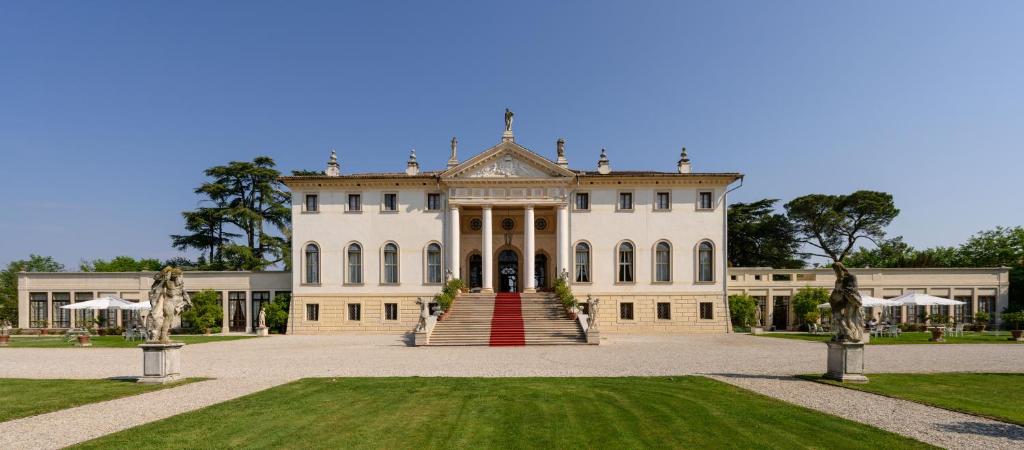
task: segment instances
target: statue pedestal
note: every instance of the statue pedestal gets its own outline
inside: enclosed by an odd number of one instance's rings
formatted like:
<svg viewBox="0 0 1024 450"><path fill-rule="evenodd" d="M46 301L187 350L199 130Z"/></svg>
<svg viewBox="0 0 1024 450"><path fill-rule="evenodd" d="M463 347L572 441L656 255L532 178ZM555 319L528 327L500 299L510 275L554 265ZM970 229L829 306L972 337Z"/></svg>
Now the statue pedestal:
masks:
<svg viewBox="0 0 1024 450"><path fill-rule="evenodd" d="M512 132L513 131L504 131L502 137L502 142L514 142L514 136Z"/></svg>
<svg viewBox="0 0 1024 450"><path fill-rule="evenodd" d="M587 344L592 345L600 345L600 330L594 330L586 332L586 338Z"/></svg>
<svg viewBox="0 0 1024 450"><path fill-rule="evenodd" d="M429 345L429 339L430 335L425 331L418 331L414 333L414 346L424 346Z"/></svg>
<svg viewBox="0 0 1024 450"><path fill-rule="evenodd" d="M269 336L269 328L266 327L256 328L256 335L259 336L264 337Z"/></svg>
<svg viewBox="0 0 1024 450"><path fill-rule="evenodd" d="M826 378L842 382L863 383L868 383L868 378L864 376L864 343L828 342L827 372L823 375Z"/></svg>
<svg viewBox="0 0 1024 450"><path fill-rule="evenodd" d="M140 384L164 384L181 379L180 368L180 351L185 343L146 343L138 345L143 351L143 376L137 380Z"/></svg>
<svg viewBox="0 0 1024 450"><path fill-rule="evenodd" d="M762 327L755 327L751 328L751 333L754 335L760 335L764 334L764 328Z"/></svg>

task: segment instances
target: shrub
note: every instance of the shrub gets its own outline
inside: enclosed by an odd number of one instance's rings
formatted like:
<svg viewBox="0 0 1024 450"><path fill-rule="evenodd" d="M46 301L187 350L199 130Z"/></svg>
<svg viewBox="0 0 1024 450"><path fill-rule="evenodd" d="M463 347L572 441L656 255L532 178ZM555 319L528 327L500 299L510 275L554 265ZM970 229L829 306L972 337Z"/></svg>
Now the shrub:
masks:
<svg viewBox="0 0 1024 450"><path fill-rule="evenodd" d="M1014 312L1005 312L1001 314L1002 320L1013 330L1021 330L1024 326L1024 311L1018 311Z"/></svg>
<svg viewBox="0 0 1024 450"><path fill-rule="evenodd" d="M561 277L558 277L553 284L553 292L557 295L563 306L568 310L575 308L577 306L577 302L565 278Z"/></svg>
<svg viewBox="0 0 1024 450"><path fill-rule="evenodd" d="M218 303L219 298L217 292L212 290L202 290L191 297L191 305L183 311L181 316L182 321L190 323L193 330L200 332L204 332L209 329L212 333L212 328L216 325L221 323L223 318L223 312Z"/></svg>
<svg viewBox="0 0 1024 450"><path fill-rule="evenodd" d="M817 323L820 317L820 314L816 311L812 311L807 313L806 313L803 318L806 324L807 323Z"/></svg>
<svg viewBox="0 0 1024 450"><path fill-rule="evenodd" d="M460 279L455 278L448 281L444 286L441 293L434 296L434 300L438 305L439 310L443 311L447 311L456 297L465 286L464 282Z"/></svg>
<svg viewBox="0 0 1024 450"><path fill-rule="evenodd" d="M290 298L287 294L278 294L273 301L264 306L264 311L266 315L266 324L270 331L275 333L282 334L286 332L289 314Z"/></svg>
<svg viewBox="0 0 1024 450"><path fill-rule="evenodd" d="M942 325L949 325L950 319L948 315L938 314L931 314L929 317L929 322L933 325L937 326Z"/></svg>
<svg viewBox="0 0 1024 450"><path fill-rule="evenodd" d="M793 296L792 301L793 309L795 314L801 321L805 321L808 313L817 312L818 304L829 302L829 292L826 288L807 287L801 289Z"/></svg>
<svg viewBox="0 0 1024 450"><path fill-rule="evenodd" d="M988 324L991 318L989 314L985 312L977 312L974 316L974 321L977 326L984 326Z"/></svg>
<svg viewBox="0 0 1024 450"><path fill-rule="evenodd" d="M732 325L736 327L745 327L754 326L755 316L755 310L757 307L757 302L753 297L746 295L730 295L728 298Z"/></svg>

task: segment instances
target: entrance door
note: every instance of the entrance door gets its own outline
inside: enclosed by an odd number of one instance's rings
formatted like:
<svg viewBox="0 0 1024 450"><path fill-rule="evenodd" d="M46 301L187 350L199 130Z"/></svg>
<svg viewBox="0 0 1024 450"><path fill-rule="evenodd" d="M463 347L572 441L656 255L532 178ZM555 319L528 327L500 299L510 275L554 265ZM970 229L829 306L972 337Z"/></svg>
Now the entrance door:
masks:
<svg viewBox="0 0 1024 450"><path fill-rule="evenodd" d="M775 330L787 330L789 319L788 315L790 299L789 296L776 296L772 299L774 300L773 315L773 326Z"/></svg>
<svg viewBox="0 0 1024 450"><path fill-rule="evenodd" d="M518 266L518 256L513 250L505 250L500 253L498 258L499 266L499 292L519 292Z"/></svg>
<svg viewBox="0 0 1024 450"><path fill-rule="evenodd" d="M535 288L540 289L546 288L547 280L547 273L546 269L547 263L547 257L543 254L536 254L534 266Z"/></svg>
<svg viewBox="0 0 1024 450"><path fill-rule="evenodd" d="M233 332L244 332L246 329L246 316L245 305L246 297L245 292L229 292L229 330Z"/></svg>
<svg viewBox="0 0 1024 450"><path fill-rule="evenodd" d="M482 258L480 254L474 254L469 257L469 288L482 288Z"/></svg>

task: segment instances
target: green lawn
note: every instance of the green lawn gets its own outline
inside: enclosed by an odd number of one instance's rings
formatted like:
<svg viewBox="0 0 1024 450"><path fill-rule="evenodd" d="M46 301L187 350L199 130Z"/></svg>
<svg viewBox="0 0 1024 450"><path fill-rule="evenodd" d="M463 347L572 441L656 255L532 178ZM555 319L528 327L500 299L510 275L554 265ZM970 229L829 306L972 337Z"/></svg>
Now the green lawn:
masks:
<svg viewBox="0 0 1024 450"><path fill-rule="evenodd" d="M9 347L28 348L69 348L74 347L74 343L65 340L63 336L11 336ZM137 346L143 341L128 341L120 336L91 336L92 348L132 348ZM253 336L230 335L226 336L176 335L172 337L174 341L190 344L195 344L253 338Z"/></svg>
<svg viewBox="0 0 1024 450"><path fill-rule="evenodd" d="M81 380L59 379L50 380L32 379L0 379L0 422L69 408L85 404L98 402L181 385L181 384L201 380L197 378L166 385L143 385L131 380ZM115 410L110 414L117 414Z"/></svg>
<svg viewBox="0 0 1024 450"><path fill-rule="evenodd" d="M921 344L1020 344L1024 343L1007 340L1010 336L1008 332L1003 332L1000 336L988 333L967 332L961 337L945 336L945 343L932 342L928 340L931 336L931 332L905 332L897 337L871 337L869 345ZM831 339L831 334L787 333L766 333L758 336L825 342Z"/></svg>
<svg viewBox="0 0 1024 450"><path fill-rule="evenodd" d="M703 377L654 378L364 378L306 379L89 441L82 448L438 448L795 448L930 448L925 444L881 430L785 403Z"/></svg>
<svg viewBox="0 0 1024 450"><path fill-rule="evenodd" d="M913 401L947 409L985 416L998 420L1024 425L1024 374L941 373L943 374L878 374L868 375L870 382L863 384L839 383L823 379L819 376L805 376L816 381Z"/></svg>

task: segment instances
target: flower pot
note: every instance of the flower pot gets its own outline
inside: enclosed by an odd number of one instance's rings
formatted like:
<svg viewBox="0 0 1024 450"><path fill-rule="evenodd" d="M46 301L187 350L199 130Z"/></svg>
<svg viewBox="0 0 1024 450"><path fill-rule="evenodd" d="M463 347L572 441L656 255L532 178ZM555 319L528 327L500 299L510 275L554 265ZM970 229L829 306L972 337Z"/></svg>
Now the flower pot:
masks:
<svg viewBox="0 0 1024 450"><path fill-rule="evenodd" d="M1017 341L1024 341L1024 330L1011 330L1011 333L1012 337L1008 340Z"/></svg>
<svg viewBox="0 0 1024 450"><path fill-rule="evenodd" d="M572 320L576 320L577 318L577 314L574 312L568 312L568 317Z"/></svg>
<svg viewBox="0 0 1024 450"><path fill-rule="evenodd" d="M930 333L931 331L932 336L928 341L935 342L944 342L944 334L945 330L937 327L932 327L934 328L930 328Z"/></svg>
<svg viewBox="0 0 1024 450"><path fill-rule="evenodd" d="M204 335L206 336L210 336L212 333L210 328L205 328L204 331Z"/></svg>
<svg viewBox="0 0 1024 450"><path fill-rule="evenodd" d="M4 346L4 347L9 345L10 336L8 335L0 335L0 346Z"/></svg>
<svg viewBox="0 0 1024 450"><path fill-rule="evenodd" d="M90 335L84 334L82 335L78 335L77 338L78 343L77 346L82 347L86 347L91 346L91 344Z"/></svg>

